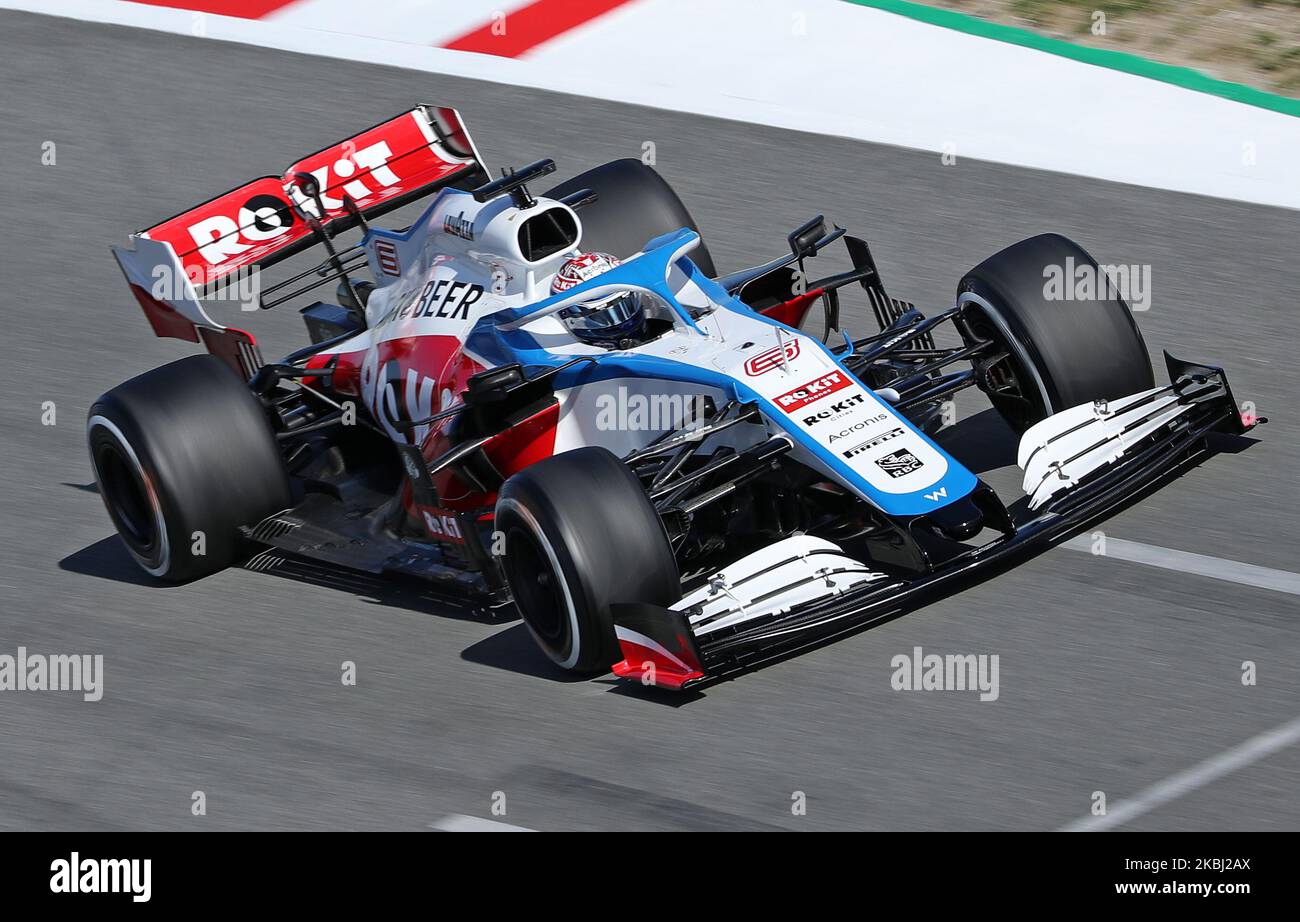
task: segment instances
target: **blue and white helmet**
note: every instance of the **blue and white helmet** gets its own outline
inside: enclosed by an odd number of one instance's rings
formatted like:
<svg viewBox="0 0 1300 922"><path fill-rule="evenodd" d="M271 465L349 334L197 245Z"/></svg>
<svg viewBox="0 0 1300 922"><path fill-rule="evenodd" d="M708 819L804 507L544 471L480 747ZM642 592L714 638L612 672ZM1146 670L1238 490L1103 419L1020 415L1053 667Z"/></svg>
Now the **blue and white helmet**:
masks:
<svg viewBox="0 0 1300 922"><path fill-rule="evenodd" d="M575 337L587 343L606 345L617 345L623 341L640 337L645 331L645 311L641 294L633 291L621 291L565 308L558 315ZM591 252L570 259L563 265L552 281L551 294L559 294L620 265L620 261L609 253Z"/></svg>

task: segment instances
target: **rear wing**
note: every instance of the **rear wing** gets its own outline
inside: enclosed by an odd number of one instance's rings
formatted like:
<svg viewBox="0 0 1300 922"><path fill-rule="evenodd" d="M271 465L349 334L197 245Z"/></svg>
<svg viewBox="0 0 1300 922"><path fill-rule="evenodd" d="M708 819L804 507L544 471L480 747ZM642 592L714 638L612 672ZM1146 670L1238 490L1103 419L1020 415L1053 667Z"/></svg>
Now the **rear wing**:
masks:
<svg viewBox="0 0 1300 922"><path fill-rule="evenodd" d="M358 223L358 214L370 219L449 185L474 185L486 179L484 168L455 109L420 106L295 162L281 177L262 177L143 231L140 236L170 244L188 277L203 289L238 269L252 265L268 266L312 244L314 232L304 217L304 212L319 220L332 236ZM307 174L315 179L324 213L319 213L316 199L303 190Z"/></svg>
<svg viewBox="0 0 1300 922"><path fill-rule="evenodd" d="M113 253L157 334L198 341L201 330L226 330L205 313L198 299L230 281L240 270L271 265L320 242L333 254L329 239L348 229L446 187L474 188L489 177L456 109L421 105L294 163L280 176L263 176L131 236L132 249L113 247Z"/></svg>

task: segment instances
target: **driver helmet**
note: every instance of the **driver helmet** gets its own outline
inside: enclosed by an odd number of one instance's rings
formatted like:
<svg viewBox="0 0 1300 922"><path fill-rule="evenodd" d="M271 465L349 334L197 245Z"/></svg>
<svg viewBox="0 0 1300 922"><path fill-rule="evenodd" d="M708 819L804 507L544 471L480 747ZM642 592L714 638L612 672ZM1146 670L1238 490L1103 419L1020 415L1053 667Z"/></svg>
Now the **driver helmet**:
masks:
<svg viewBox="0 0 1300 922"><path fill-rule="evenodd" d="M643 335L645 328L645 312L642 295L633 291L620 291L567 307L557 314L573 335L581 341L593 344L617 345L626 340L635 340ZM589 252L572 258L565 262L553 279L551 289L553 295L566 291L620 265L620 261L609 253Z"/></svg>

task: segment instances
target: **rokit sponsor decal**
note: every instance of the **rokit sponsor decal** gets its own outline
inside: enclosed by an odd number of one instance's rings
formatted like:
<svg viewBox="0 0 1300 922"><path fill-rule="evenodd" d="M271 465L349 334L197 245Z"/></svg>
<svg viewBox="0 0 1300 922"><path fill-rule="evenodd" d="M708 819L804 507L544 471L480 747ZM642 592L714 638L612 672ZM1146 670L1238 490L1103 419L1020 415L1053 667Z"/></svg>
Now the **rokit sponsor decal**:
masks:
<svg viewBox="0 0 1300 922"><path fill-rule="evenodd" d="M800 350L799 340L792 338L775 347L771 348L748 359L744 364L745 373L751 377L760 375L782 366L798 357Z"/></svg>
<svg viewBox="0 0 1300 922"><path fill-rule="evenodd" d="M923 462L916 457L912 452L905 449L901 449L874 460L874 463L893 478L901 478L918 470L924 466Z"/></svg>
<svg viewBox="0 0 1300 922"><path fill-rule="evenodd" d="M230 213L222 212L210 214L187 226L186 230L198 253L206 262L214 266L253 249L256 245L278 238L293 229L294 215L288 199L319 218L315 201L303 193L296 182L261 180L250 197ZM354 149L350 156L337 152L325 152L325 162L316 164L301 161L290 175L305 173L313 176L323 191L337 187L360 203L378 197L401 180L388 165L394 153L387 141L379 140L367 146ZM320 197L329 217L343 206L343 199L322 191ZM225 205L225 198L216 204Z"/></svg>
<svg viewBox="0 0 1300 922"><path fill-rule="evenodd" d="M942 455L921 436L906 427L902 420L864 390L853 388L829 395L821 393L804 408L794 414L794 419L823 446L832 450L837 458L847 462L873 489L890 494L909 493L936 483L944 476L948 466ZM805 385L794 389L795 399L803 399L796 393L805 390Z"/></svg>
<svg viewBox="0 0 1300 922"><path fill-rule="evenodd" d="M803 415L801 421L805 427L814 428L828 421L840 419L866 403L867 399L865 393L857 393L829 404L814 412Z"/></svg>
<svg viewBox="0 0 1300 922"><path fill-rule="evenodd" d="M439 538L458 543L464 540L457 517L439 509L427 510L422 510L425 524L430 534Z"/></svg>
<svg viewBox="0 0 1300 922"><path fill-rule="evenodd" d="M842 457L850 459L869 451L887 442L904 435L906 431L902 428L894 428L882 434L841 452Z"/></svg>
<svg viewBox="0 0 1300 922"><path fill-rule="evenodd" d="M295 216L281 181L269 177L254 181L214 202L199 206L188 215L168 221L149 231L150 237L170 243L179 254L193 253L200 257L205 269L217 266L234 257L274 241L294 229ZM191 215L199 218L180 227L175 225Z"/></svg>
<svg viewBox="0 0 1300 922"><path fill-rule="evenodd" d="M775 402L787 413L792 413L846 387L851 383L842 371L835 371L790 390L775 398Z"/></svg>
<svg viewBox="0 0 1300 922"><path fill-rule="evenodd" d="M147 229L146 237L172 245L187 274L208 284L238 269L263 260L278 251L311 237L314 231L302 217L308 214L327 224L348 214L347 199L364 211L400 197L407 196L432 183L442 182L473 164L471 157L455 154L440 142L425 110L417 108L297 162L279 177L266 175ZM302 187L304 174L311 176L316 195L308 195ZM451 110L438 110L439 117L455 117Z"/></svg>

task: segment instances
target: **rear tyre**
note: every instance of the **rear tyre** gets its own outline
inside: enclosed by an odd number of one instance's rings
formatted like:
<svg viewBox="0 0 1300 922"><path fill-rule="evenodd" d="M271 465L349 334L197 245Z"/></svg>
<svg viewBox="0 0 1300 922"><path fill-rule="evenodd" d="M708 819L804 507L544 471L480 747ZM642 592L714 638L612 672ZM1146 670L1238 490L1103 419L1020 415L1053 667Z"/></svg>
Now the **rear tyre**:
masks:
<svg viewBox="0 0 1300 922"><path fill-rule="evenodd" d="M543 651L561 668L578 673L604 672L621 658L609 606L617 602L639 602L668 607L682 596L678 569L661 520L638 479L619 459L602 447L583 447L538 462L511 476L501 488L496 507L496 527L504 536L503 568L519 613Z"/></svg>
<svg viewBox="0 0 1300 922"><path fill-rule="evenodd" d="M996 410L1019 433L1047 416L1093 400L1118 398L1155 386L1147 348L1129 308L1117 294L1087 299L1048 298L1048 268L1089 267L1101 278L1096 261L1076 243L1058 234L1044 234L1015 243L973 268L959 283L958 301L974 334L981 338L992 338L1009 357L989 371L994 385L986 390Z"/></svg>
<svg viewBox="0 0 1300 922"><path fill-rule="evenodd" d="M101 396L90 410L87 427L90 455L100 493L112 521L134 559L151 575L169 581L186 581L221 570L235 560L242 546L239 526L250 525L290 505L290 487L279 449L261 404L232 370L212 355L185 358L129 380Z"/></svg>
<svg viewBox="0 0 1300 922"><path fill-rule="evenodd" d="M582 173L546 192L546 197L557 198L588 188L598 195L595 201L582 207L578 212L582 227L581 247L585 251L607 252L621 259L640 251L649 239L687 227L699 232L698 226L671 186L652 168L638 160L628 158L610 162ZM688 257L708 276L715 277L717 272L704 240Z"/></svg>

